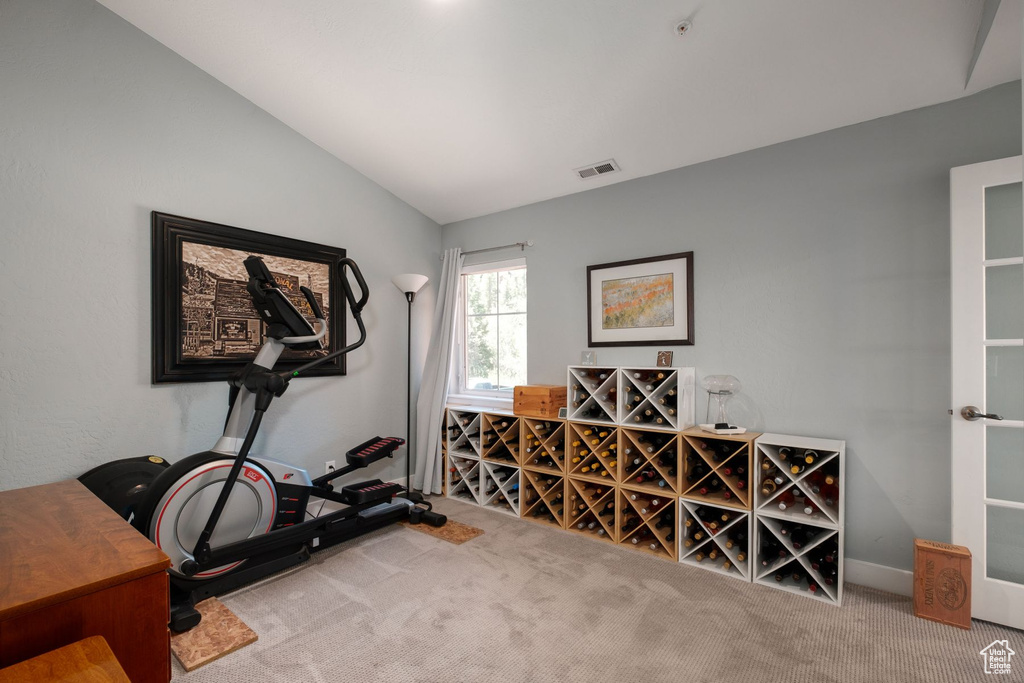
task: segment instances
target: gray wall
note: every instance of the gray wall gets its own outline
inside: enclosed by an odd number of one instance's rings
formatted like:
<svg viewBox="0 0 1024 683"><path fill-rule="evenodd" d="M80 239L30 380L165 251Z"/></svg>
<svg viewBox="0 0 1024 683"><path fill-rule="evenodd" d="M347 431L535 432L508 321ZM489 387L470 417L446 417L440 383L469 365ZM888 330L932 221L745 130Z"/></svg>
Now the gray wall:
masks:
<svg viewBox="0 0 1024 683"><path fill-rule="evenodd" d="M347 248L363 269L372 291L366 316L371 341L351 357L348 377L301 379L270 409L257 450L321 472L326 459L342 459L344 450L375 434L404 434L406 301L389 281L396 272L420 272L438 279L440 230L436 224L104 8L88 0L2 0L0 12L0 269L3 276L0 321L0 490L44 483L77 475L109 459L152 453L174 459L212 446L223 424L227 392L225 383L150 386L150 210L158 210ZM417 302L415 355L423 356L434 296L433 283ZM405 468L397 458L374 474L397 477Z"/></svg>
<svg viewBox="0 0 1024 683"><path fill-rule="evenodd" d="M695 346L675 348L675 364L697 366L698 378L715 373L735 374L745 386L731 408L738 423L757 430L845 439L847 443L847 550L849 557L894 567L911 568L913 536L948 540L950 533L949 385L950 381L948 171L957 166L1021 153L1021 94L1019 81L958 101L913 111L625 183L445 226L443 244L471 249L534 238L536 246L526 252L529 276L529 381L535 383L564 383L566 365L576 363L587 343L585 273L587 265L689 250L695 251ZM599 364L654 364L655 348L596 349ZM699 392L698 410L702 418L707 394Z"/></svg>

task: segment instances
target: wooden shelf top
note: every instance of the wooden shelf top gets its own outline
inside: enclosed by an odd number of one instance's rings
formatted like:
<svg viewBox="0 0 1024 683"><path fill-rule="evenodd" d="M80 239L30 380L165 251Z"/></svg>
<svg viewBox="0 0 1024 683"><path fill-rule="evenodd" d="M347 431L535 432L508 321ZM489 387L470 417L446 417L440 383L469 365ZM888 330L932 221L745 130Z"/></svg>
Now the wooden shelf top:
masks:
<svg viewBox="0 0 1024 683"><path fill-rule="evenodd" d="M512 408L500 408L475 405L452 405L450 404L446 406L448 411L475 413L487 413L493 415L497 415L509 417L517 417L514 413Z"/></svg>
<svg viewBox="0 0 1024 683"><path fill-rule="evenodd" d="M762 436L762 433L749 430L742 434L717 434L704 431L698 426L694 426L680 431L683 435L709 439L727 440L747 442L751 442Z"/></svg>
<svg viewBox="0 0 1024 683"><path fill-rule="evenodd" d="M166 555L75 479L52 484L0 492L0 621L164 570L171 565Z"/></svg>

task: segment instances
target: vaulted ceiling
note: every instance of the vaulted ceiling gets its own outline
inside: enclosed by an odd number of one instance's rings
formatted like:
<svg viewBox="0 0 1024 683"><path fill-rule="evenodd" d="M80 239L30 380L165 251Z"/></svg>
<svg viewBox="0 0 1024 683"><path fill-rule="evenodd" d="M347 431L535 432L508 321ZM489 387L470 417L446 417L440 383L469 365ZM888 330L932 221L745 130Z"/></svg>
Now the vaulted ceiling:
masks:
<svg viewBox="0 0 1024 683"><path fill-rule="evenodd" d="M1020 0L549 0L304 0L300 2L227 0L99 0L105 6L441 224L582 191L968 95L1021 76ZM613 158L622 171L581 181L574 169ZM986 5L995 18L965 87ZM685 19L691 29L681 37L675 27Z"/></svg>

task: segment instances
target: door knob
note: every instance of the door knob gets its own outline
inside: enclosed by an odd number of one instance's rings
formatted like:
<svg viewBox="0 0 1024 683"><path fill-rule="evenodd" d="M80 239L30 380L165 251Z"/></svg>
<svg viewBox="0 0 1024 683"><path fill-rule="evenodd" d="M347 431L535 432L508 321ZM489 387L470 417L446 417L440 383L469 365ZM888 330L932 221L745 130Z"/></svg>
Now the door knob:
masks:
<svg viewBox="0 0 1024 683"><path fill-rule="evenodd" d="M993 413L985 414L980 412L976 406L967 406L961 409L961 416L966 420L971 421L975 421L982 418L996 420L1003 420L1003 417Z"/></svg>

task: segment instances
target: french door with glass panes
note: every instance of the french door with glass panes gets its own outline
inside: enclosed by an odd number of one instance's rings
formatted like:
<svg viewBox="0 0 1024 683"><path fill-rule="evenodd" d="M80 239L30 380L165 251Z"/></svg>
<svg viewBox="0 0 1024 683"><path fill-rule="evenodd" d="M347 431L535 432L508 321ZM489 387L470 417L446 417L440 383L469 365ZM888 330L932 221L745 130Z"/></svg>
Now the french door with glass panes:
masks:
<svg viewBox="0 0 1024 683"><path fill-rule="evenodd" d="M967 546L973 552L971 611L975 618L1024 629L1024 216L1022 212L1022 158L1016 157L951 169L951 279L952 407L951 414L953 543Z"/></svg>

